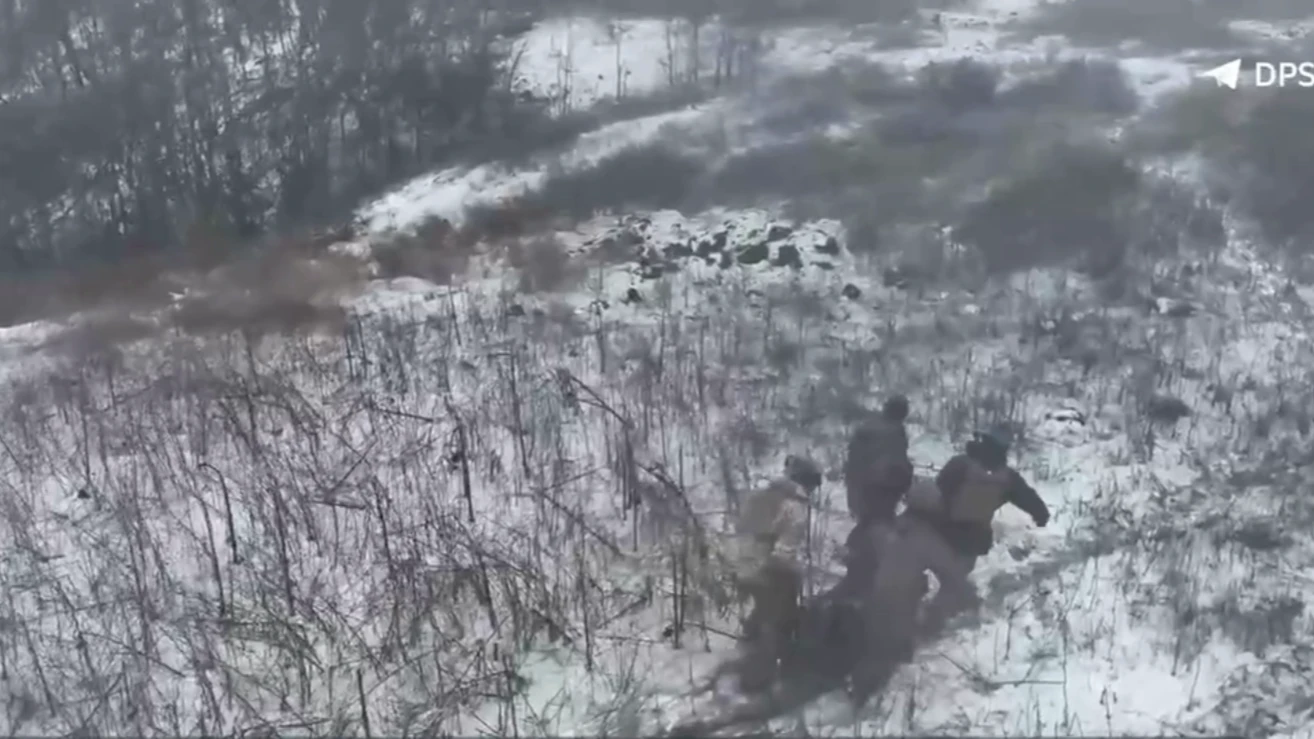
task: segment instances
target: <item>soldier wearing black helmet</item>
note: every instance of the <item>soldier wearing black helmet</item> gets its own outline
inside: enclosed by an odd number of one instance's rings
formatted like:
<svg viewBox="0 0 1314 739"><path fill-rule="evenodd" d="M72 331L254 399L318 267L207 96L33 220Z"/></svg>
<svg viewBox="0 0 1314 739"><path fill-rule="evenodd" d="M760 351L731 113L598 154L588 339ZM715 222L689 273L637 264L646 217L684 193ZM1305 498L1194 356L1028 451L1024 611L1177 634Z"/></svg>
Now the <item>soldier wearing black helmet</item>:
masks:
<svg viewBox="0 0 1314 739"><path fill-rule="evenodd" d="M848 509L856 523L846 543L846 562L852 577L846 578L844 591L859 589L862 578L874 569L877 554L892 524L900 501L913 481L913 467L908 454L909 444L905 424L909 411L909 401L905 396L896 394L885 401L879 414L860 425L850 437L844 469Z"/></svg>

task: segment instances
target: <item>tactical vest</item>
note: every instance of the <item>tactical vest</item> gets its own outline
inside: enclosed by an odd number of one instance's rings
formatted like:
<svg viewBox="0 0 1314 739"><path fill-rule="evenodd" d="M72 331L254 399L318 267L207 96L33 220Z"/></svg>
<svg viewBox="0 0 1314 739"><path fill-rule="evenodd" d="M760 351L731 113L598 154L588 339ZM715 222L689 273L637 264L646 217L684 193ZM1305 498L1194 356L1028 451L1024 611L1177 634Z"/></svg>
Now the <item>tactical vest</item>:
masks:
<svg viewBox="0 0 1314 739"><path fill-rule="evenodd" d="M806 505L807 498L801 487L789 480L775 480L764 489L757 491L748 498L740 512L737 523L737 532L741 538L743 555L749 560L764 561L773 554L781 532L777 528L786 508Z"/></svg>
<svg viewBox="0 0 1314 739"><path fill-rule="evenodd" d="M958 492L952 499L946 512L949 520L962 523L974 523L989 526L995 513L1005 504L1012 479L1011 472L1006 466L992 472L974 460L969 460L966 478Z"/></svg>

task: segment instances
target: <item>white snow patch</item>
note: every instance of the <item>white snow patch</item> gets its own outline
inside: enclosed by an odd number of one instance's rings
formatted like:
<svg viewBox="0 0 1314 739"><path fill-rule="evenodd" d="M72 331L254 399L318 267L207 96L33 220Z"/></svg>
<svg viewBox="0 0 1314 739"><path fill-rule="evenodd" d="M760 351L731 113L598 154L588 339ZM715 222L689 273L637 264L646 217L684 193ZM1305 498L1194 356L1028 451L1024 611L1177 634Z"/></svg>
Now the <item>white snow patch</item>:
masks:
<svg viewBox="0 0 1314 739"><path fill-rule="evenodd" d="M587 108L603 99L642 95L686 82L694 71L693 64L705 65L710 53L705 49L695 54L687 31L679 21L655 18L606 20L585 16L565 16L542 21L520 38L518 45L517 87L553 101L558 112ZM713 39L715 28L703 29L703 39Z"/></svg>
<svg viewBox="0 0 1314 739"><path fill-rule="evenodd" d="M458 226L469 208L509 200L538 188L556 171L568 172L584 169L627 148L660 139L678 140L673 131L692 127L717 110L717 106L709 105L615 123L581 136L574 147L559 155L541 155L528 167L514 168L499 163L453 168L418 178L361 209L358 213L367 233L377 235L391 231L410 231L428 218L443 218Z"/></svg>

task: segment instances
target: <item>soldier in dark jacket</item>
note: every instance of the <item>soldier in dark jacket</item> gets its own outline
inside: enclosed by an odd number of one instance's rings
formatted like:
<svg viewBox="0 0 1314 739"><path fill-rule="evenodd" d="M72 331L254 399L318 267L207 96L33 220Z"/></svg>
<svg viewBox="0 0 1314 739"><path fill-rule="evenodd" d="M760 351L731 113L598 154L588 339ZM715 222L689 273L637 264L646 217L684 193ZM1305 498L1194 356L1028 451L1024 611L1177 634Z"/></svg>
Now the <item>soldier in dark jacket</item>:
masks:
<svg viewBox="0 0 1314 739"><path fill-rule="evenodd" d="M844 469L848 509L856 524L848 537L845 547L845 563L849 571L841 587L841 593L855 593L865 585L863 578L874 574L877 556L882 546L883 539L888 536L900 501L912 483L913 469L908 453L909 444L905 424L909 411L908 399L900 394L887 399L878 415L859 426L850 437Z"/></svg>
<svg viewBox="0 0 1314 739"><path fill-rule="evenodd" d="M907 510L882 557L872 595L867 600L868 642L876 652L871 668L876 673L911 657L925 570L933 571L941 587L927 608L924 632L937 632L952 615L976 607L980 600L970 577L978 558L988 552L993 544L992 520L995 514L1004 504L1012 504L1030 514L1038 527L1047 525L1051 512L1033 488L1007 464L1008 443L996 434L978 433L963 453L949 460L937 477L936 485L917 485L907 494ZM867 690L876 679L869 673L865 680Z"/></svg>

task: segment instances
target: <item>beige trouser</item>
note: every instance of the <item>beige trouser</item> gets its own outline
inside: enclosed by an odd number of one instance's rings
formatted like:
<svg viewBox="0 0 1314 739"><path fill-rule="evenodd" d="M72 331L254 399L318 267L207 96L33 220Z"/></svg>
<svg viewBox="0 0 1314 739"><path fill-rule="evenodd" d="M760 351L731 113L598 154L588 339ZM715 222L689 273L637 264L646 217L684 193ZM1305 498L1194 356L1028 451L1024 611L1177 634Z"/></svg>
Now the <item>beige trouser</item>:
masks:
<svg viewBox="0 0 1314 739"><path fill-rule="evenodd" d="M977 557L962 554L953 549L940 533L926 523L914 518L900 520L896 534L888 538L875 579L875 587L866 604L866 622L869 644L877 652L902 659L909 655L917 637L917 618L921 599L926 591L924 572L929 569L940 583L940 590L928 605L927 626L932 630L938 630L946 620L959 612L974 608L980 601L970 577Z"/></svg>
<svg viewBox="0 0 1314 739"><path fill-rule="evenodd" d="M797 567L783 559L771 558L745 586L752 599L751 611L744 624L744 634L749 652L741 682L749 690L766 687L776 679L780 663L799 625L802 576Z"/></svg>

